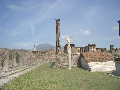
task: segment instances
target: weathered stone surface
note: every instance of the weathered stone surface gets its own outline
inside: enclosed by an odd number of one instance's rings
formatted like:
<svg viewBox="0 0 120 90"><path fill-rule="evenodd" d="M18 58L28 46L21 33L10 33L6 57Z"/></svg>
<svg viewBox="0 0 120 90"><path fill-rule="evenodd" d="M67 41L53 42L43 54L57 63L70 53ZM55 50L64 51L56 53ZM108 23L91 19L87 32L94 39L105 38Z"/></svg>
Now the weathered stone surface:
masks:
<svg viewBox="0 0 120 90"><path fill-rule="evenodd" d="M54 62L53 63L52 68L66 68L67 70L68 66L68 54L63 52L65 51L63 50L61 50L61 54L58 54L56 57ZM78 54L72 53L71 56L71 66L74 67L75 66L79 66L79 62L80 54Z"/></svg>
<svg viewBox="0 0 120 90"><path fill-rule="evenodd" d="M2 70L4 71L8 71L8 59L7 55L4 55L3 58L3 63Z"/></svg>

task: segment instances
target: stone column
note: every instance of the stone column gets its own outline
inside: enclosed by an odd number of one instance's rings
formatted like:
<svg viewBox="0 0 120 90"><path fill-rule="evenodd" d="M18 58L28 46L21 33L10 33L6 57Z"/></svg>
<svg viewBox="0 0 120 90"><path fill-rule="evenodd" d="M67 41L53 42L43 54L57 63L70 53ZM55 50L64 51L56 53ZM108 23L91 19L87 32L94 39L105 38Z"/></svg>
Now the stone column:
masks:
<svg viewBox="0 0 120 90"><path fill-rule="evenodd" d="M24 54L23 61L23 66L26 66L26 58Z"/></svg>
<svg viewBox="0 0 120 90"><path fill-rule="evenodd" d="M4 53L3 57L2 68L3 71L8 71L8 59L6 55Z"/></svg>
<svg viewBox="0 0 120 90"><path fill-rule="evenodd" d="M21 67L23 63L22 62L22 50L20 53L19 63L19 67Z"/></svg>
<svg viewBox="0 0 120 90"><path fill-rule="evenodd" d="M67 45L68 55L68 69L71 69L71 48L70 44L71 42L71 38L67 38L68 46Z"/></svg>
<svg viewBox="0 0 120 90"><path fill-rule="evenodd" d="M82 46L82 53L84 53L84 48Z"/></svg>
<svg viewBox="0 0 120 90"><path fill-rule="evenodd" d="M60 19L55 19L56 21L56 53L57 55L60 51Z"/></svg>
<svg viewBox="0 0 120 90"><path fill-rule="evenodd" d="M113 51L113 46L115 45L110 45L110 53L114 52Z"/></svg>
<svg viewBox="0 0 120 90"><path fill-rule="evenodd" d="M83 54L85 50L84 49L83 47Z"/></svg>
<svg viewBox="0 0 120 90"><path fill-rule="evenodd" d="M15 51L13 49L12 61L12 66L13 68L16 67L16 58Z"/></svg>
<svg viewBox="0 0 120 90"><path fill-rule="evenodd" d="M115 51L116 53L118 50L118 48L116 48Z"/></svg>
<svg viewBox="0 0 120 90"><path fill-rule="evenodd" d="M20 50L18 50L16 56L16 62L19 67L21 66L20 55L21 57Z"/></svg>
<svg viewBox="0 0 120 90"><path fill-rule="evenodd" d="M26 59L27 59L26 51L24 51L23 56L23 66L25 66L26 68L27 63Z"/></svg>
<svg viewBox="0 0 120 90"><path fill-rule="evenodd" d="M35 64L34 63L34 59L32 51L30 57L31 61L31 65Z"/></svg>
<svg viewBox="0 0 120 90"><path fill-rule="evenodd" d="M22 65L22 59L20 57L19 63L19 67L23 66Z"/></svg>
<svg viewBox="0 0 120 90"><path fill-rule="evenodd" d="M120 35L120 20L118 21L119 25L119 37Z"/></svg>

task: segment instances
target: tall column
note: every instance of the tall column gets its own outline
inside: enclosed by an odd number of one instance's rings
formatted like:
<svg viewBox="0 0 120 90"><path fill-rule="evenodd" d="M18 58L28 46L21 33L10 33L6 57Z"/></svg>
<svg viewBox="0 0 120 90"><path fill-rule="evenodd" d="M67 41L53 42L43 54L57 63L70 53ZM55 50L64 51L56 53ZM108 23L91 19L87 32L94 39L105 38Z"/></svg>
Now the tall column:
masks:
<svg viewBox="0 0 120 90"><path fill-rule="evenodd" d="M71 48L70 44L71 42L71 38L67 38L68 46L67 45L68 55L68 69L71 69Z"/></svg>
<svg viewBox="0 0 120 90"><path fill-rule="evenodd" d="M119 37L120 35L120 20L118 21L119 25Z"/></svg>
<svg viewBox="0 0 120 90"><path fill-rule="evenodd" d="M60 19L55 19L56 21L56 53L57 55L60 51Z"/></svg>

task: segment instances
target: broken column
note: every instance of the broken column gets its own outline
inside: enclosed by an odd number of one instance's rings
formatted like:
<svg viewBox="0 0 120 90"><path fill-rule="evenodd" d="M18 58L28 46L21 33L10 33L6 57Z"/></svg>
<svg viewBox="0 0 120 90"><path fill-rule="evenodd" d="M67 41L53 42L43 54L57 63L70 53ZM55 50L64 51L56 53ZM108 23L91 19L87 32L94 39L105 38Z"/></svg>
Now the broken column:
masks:
<svg viewBox="0 0 120 90"><path fill-rule="evenodd" d="M2 70L4 71L8 71L8 58L6 54L4 52L3 56L2 60L3 58L2 63Z"/></svg>
<svg viewBox="0 0 120 90"><path fill-rule="evenodd" d="M110 53L114 52L113 51L113 46L115 45L110 45Z"/></svg>
<svg viewBox="0 0 120 90"><path fill-rule="evenodd" d="M19 62L18 66L19 65L20 68L22 65L22 57L21 59L22 55L22 51L18 52L20 53Z"/></svg>
<svg viewBox="0 0 120 90"><path fill-rule="evenodd" d="M83 54L85 50L84 49L84 48L82 48L83 50Z"/></svg>
<svg viewBox="0 0 120 90"><path fill-rule="evenodd" d="M21 66L20 59L20 51L19 48L16 52L16 62L17 66L21 67L19 66Z"/></svg>
<svg viewBox="0 0 120 90"><path fill-rule="evenodd" d="M120 20L118 21L119 25L119 37L120 35Z"/></svg>
<svg viewBox="0 0 120 90"><path fill-rule="evenodd" d="M67 38L68 46L67 48L68 52L68 69L71 69L71 48L70 44L71 42L71 38Z"/></svg>
<svg viewBox="0 0 120 90"><path fill-rule="evenodd" d="M60 51L60 19L55 19L56 21L56 53L57 55Z"/></svg>
<svg viewBox="0 0 120 90"><path fill-rule="evenodd" d="M12 58L12 67L15 68L16 66L16 54L15 50L11 50L13 51Z"/></svg>
<svg viewBox="0 0 120 90"><path fill-rule="evenodd" d="M23 61L23 66L26 66L27 64L26 58L27 54L26 56L26 51L24 49Z"/></svg>

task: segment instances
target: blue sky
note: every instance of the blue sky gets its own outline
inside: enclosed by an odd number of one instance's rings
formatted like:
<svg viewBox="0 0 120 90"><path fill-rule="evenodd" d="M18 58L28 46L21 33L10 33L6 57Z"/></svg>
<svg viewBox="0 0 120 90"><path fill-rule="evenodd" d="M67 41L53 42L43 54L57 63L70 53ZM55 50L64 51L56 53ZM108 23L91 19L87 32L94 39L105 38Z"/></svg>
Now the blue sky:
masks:
<svg viewBox="0 0 120 90"><path fill-rule="evenodd" d="M120 37L118 31L119 33L118 22L116 21L120 20L120 0L0 0L0 48L4 48L17 49L19 48L28 49L32 48L35 45L46 43L51 43L49 44L55 45L56 43L56 23L55 19L60 19L61 27L60 25L61 35L61 46L63 46L67 43L66 41L66 37L71 37L72 39L72 43L77 47L82 47L87 45L88 44L95 44L100 48L105 48L109 49L109 45L116 45L113 47L118 48L120 48Z"/></svg>

